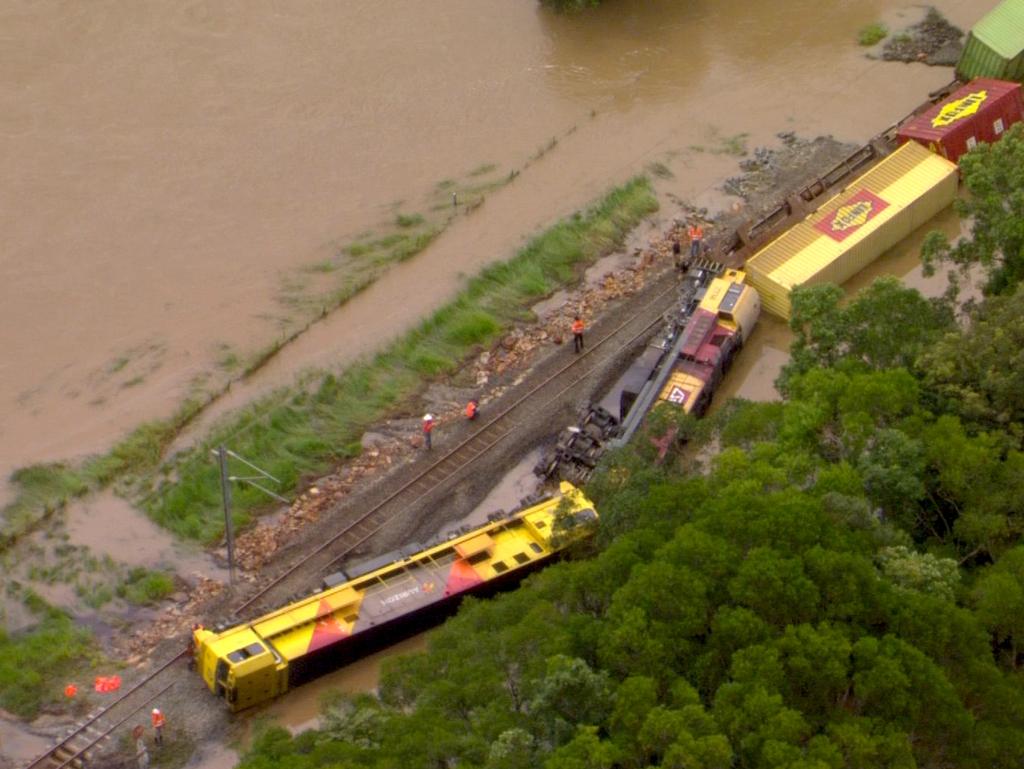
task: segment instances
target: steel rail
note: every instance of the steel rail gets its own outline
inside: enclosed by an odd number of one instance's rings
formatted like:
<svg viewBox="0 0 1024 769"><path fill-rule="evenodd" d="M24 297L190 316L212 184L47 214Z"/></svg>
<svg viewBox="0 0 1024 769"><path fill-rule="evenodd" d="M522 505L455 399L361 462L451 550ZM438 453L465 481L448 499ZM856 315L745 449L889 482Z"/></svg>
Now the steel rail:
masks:
<svg viewBox="0 0 1024 769"><path fill-rule="evenodd" d="M55 753L85 731L103 717L120 706L134 694L143 688L164 671L187 654L184 650L168 660L152 671L113 701L93 714L57 743L26 766L25 769L43 769ZM87 750L97 743L103 737L98 737L83 750ZM130 713L134 714L138 708L134 708ZM152 696L147 702L152 701Z"/></svg>
<svg viewBox="0 0 1024 769"><path fill-rule="evenodd" d="M73 762L80 759L84 759L84 754L100 742L110 736L114 731L132 718L141 710L145 708L152 702L172 688L178 682L172 682L144 701L132 710L123 718L115 723L97 737L90 743L86 747L82 748L58 765L51 769L64 769L73 764Z"/></svg>
<svg viewBox="0 0 1024 769"><path fill-rule="evenodd" d="M235 608L232 613L236 616L255 604L268 593L301 568L346 537L354 534L359 538L341 554L333 554L328 564L332 564L378 532L391 517L376 525L368 521L382 509L418 485L427 486L411 500L418 501L458 474L512 432L515 426L506 426L512 413L568 372L577 372L583 369L580 364L591 361L594 353L616 337L626 328L648 313L639 312L632 315L591 345L584 351L522 395L478 429L357 518L296 562ZM626 343L631 344L661 322L664 311L671 307L673 303L667 303L658 312L657 318L647 324ZM672 287L656 295L647 306L655 305L669 295L675 295L678 287L673 283ZM559 396L585 378L589 368L560 390L555 397ZM432 484L427 481L453 463L453 468ZM503 430L493 441L486 443L488 433ZM457 461L457 454L468 450L470 457ZM471 448L474 443L484 443L474 453ZM360 527L364 530L359 532L354 531Z"/></svg>

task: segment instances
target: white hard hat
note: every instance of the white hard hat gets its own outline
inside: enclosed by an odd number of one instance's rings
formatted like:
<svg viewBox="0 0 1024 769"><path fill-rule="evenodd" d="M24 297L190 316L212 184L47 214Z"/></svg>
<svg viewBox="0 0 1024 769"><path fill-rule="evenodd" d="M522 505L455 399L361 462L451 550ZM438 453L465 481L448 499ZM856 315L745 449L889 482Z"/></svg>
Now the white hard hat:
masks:
<svg viewBox="0 0 1024 769"><path fill-rule="evenodd" d="M152 712L154 714L160 714L160 710L156 708L154 708Z"/></svg>
<svg viewBox="0 0 1024 769"><path fill-rule="evenodd" d="M424 415L423 420L424 421L431 421L435 418L430 414L428 413Z"/></svg>

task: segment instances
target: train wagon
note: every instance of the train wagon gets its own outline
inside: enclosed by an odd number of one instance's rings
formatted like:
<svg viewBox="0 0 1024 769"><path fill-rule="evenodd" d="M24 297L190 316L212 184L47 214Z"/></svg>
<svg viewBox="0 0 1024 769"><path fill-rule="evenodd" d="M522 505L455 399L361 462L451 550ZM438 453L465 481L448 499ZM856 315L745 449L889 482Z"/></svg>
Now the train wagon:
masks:
<svg viewBox="0 0 1024 769"><path fill-rule="evenodd" d="M958 76L964 80L979 77L988 77L1018 81L1024 80L1024 0L1003 0L977 23L968 34L956 70Z"/></svg>
<svg viewBox="0 0 1024 769"><path fill-rule="evenodd" d="M750 282L760 294L765 309L786 321L791 316L790 293L794 287L831 282L840 285L951 203L956 196L959 167L915 142L908 142L823 204L819 209L766 245L746 262Z"/></svg>
<svg viewBox="0 0 1024 769"><path fill-rule="evenodd" d="M720 277L714 279L687 323L679 342L678 355L658 396L658 401L670 403L698 416L704 413L721 378L750 334L760 315L761 303L757 291L745 283L745 272L729 269Z"/></svg>
<svg viewBox="0 0 1024 769"><path fill-rule="evenodd" d="M944 100L902 125L897 132L900 144L912 140L954 162L981 142L992 143L998 140L1011 125L1024 119L1024 104L1019 83L982 78L978 78L957 90Z"/></svg>
<svg viewBox="0 0 1024 769"><path fill-rule="evenodd" d="M619 416L600 405L591 405L578 423L563 430L559 435L553 450L545 454L534 468L536 474L549 478L557 476L574 482L585 482L607 449L621 446L630 441L656 402L667 402L699 417L707 408L722 377L756 325L761 309L761 301L757 291L746 283L746 273L703 259L692 263L682 278L679 301L675 311L667 316L665 331L650 342L620 380Z"/></svg>
<svg viewBox="0 0 1024 769"><path fill-rule="evenodd" d="M258 618L221 630L196 629L193 640L196 668L211 691L234 712L270 700L311 679L422 628L452 612L463 596L489 594L516 584L526 574L544 564L590 529L597 516L592 503L575 486L562 482L557 495L430 547L412 548L356 566L328 577L320 591ZM569 525L564 532L559 525L564 521Z"/></svg>

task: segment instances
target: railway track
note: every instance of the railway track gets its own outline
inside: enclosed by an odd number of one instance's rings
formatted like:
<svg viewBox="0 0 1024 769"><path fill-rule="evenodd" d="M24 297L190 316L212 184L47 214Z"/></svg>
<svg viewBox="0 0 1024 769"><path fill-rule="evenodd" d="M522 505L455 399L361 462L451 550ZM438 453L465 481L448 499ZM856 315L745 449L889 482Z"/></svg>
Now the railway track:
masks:
<svg viewBox="0 0 1024 769"><path fill-rule="evenodd" d="M476 431L417 473L397 489L389 493L382 492L368 498L365 512L262 587L234 609L235 616L278 605L294 595L295 586L288 584L291 577L300 572L306 580L311 572L325 573L384 528L390 520L409 508L446 489L464 477L475 461L510 437L518 428L526 411L537 403L554 401L579 385L599 366L600 358L596 352L611 344L628 345L649 333L651 329L662 322L664 314L675 304L677 289L674 280L671 287L657 294L640 312L629 317L597 340L588 339L588 349L565 364L481 425Z"/></svg>
<svg viewBox="0 0 1024 769"><path fill-rule="evenodd" d="M26 765L25 769L89 769L94 766L90 761L95 753L110 739L114 732L175 686L175 681L168 682L160 680L162 674L186 655L182 652L159 666L108 704L91 713L77 724L49 750Z"/></svg>
<svg viewBox="0 0 1024 769"><path fill-rule="evenodd" d="M312 551L296 561L232 610L235 617L283 601L282 594L301 578L309 588L309 574L314 571L322 573L364 544L397 515L433 494L441 492L465 476L477 460L512 436L522 422L522 414L542 400L551 402L579 386L600 364L599 350L614 344L624 347L640 339L663 321L663 315L674 303L677 291L674 281L671 287L657 294L640 312L629 317L599 338L588 337L588 349L570 360L488 420L469 436L418 472L396 490L369 499L362 514ZM27 764L26 769L90 769L89 757L100 749L115 731L175 685L176 675L171 667L187 654L183 652L159 665L115 700L85 718L46 752Z"/></svg>

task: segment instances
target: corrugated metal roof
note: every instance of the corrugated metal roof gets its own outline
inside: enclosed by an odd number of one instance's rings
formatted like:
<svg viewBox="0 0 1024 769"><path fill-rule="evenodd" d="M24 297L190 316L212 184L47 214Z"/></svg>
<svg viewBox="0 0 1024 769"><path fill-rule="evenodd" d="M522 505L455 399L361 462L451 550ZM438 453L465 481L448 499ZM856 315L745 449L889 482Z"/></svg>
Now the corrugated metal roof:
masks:
<svg viewBox="0 0 1024 769"><path fill-rule="evenodd" d="M912 141L906 144L824 204L819 209L766 246L747 262L747 269L766 306L778 313L771 283L784 292L813 278L912 204L926 192L958 172L955 164L930 152ZM778 301L789 303L780 296Z"/></svg>
<svg viewBox="0 0 1024 769"><path fill-rule="evenodd" d="M971 31L972 34L1006 59L1013 59L1024 50L1024 0L1004 0L977 23Z"/></svg>
<svg viewBox="0 0 1024 769"><path fill-rule="evenodd" d="M1021 88L1021 84L987 78L977 78L957 90L946 98L900 127L899 136L940 142L946 135L960 130L964 124L973 123L985 114L1005 108L1003 100L1007 98L1021 98L1015 95Z"/></svg>

